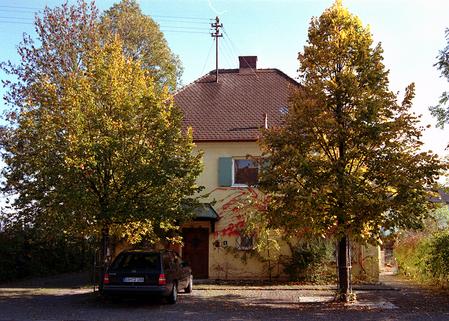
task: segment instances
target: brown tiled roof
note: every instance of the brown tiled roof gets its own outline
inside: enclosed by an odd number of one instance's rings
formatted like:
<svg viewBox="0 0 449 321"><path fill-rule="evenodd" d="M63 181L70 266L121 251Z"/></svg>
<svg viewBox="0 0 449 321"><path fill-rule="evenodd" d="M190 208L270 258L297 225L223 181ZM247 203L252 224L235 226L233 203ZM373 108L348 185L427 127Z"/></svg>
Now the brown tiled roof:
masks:
<svg viewBox="0 0 449 321"><path fill-rule="evenodd" d="M182 109L184 116L184 125L193 127L194 141L254 141L258 139L260 128L264 127L265 119L263 115L267 114L268 126L279 125L282 113L285 113L289 94L292 87L297 87L298 83L277 69L260 69L241 72L237 69L219 70L218 82L215 82L215 70L209 73L181 89L175 95L175 103Z"/></svg>

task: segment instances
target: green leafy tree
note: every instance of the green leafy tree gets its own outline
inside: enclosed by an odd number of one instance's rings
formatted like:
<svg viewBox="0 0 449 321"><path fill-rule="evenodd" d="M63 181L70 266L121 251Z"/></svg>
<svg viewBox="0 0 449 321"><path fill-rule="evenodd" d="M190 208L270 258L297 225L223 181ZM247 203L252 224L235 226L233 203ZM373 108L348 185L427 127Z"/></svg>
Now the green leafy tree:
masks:
<svg viewBox="0 0 449 321"><path fill-rule="evenodd" d="M182 71L181 63L178 57L172 53L157 23L149 16L147 16L142 13L138 4L135 0L123 0L119 3L115 4L101 16L101 26L104 33L108 34L111 32L119 35L123 41L123 47L125 55L132 58L140 61L143 68L149 71L156 82L162 85L166 85L173 91L176 87L181 75Z"/></svg>
<svg viewBox="0 0 449 321"><path fill-rule="evenodd" d="M197 203L193 195L201 189L194 183L201 170L200 155L192 155L193 146L191 131L183 132L181 115L166 87L162 90L160 85L139 59L130 59L124 52L124 45L119 35L100 33L98 13L95 7L81 1L75 6L64 5L54 9L45 9L43 17L36 19L37 43L27 36L18 49L21 59L20 65L3 64L3 68L18 80L6 84L9 88L7 99L11 106L7 118L11 124L2 128L1 139L6 166L2 172L6 179L4 190L17 196L9 220L37 227L48 233L58 233L92 235L103 233L105 243L112 225L143 221L150 234L165 232L167 226L176 226L190 217L191 208Z"/></svg>
<svg viewBox="0 0 449 321"><path fill-rule="evenodd" d="M421 131L418 125L419 119L410 110L414 93L414 84L407 87L402 104L397 103L397 98L388 88L388 74L382 62L382 49L380 44L373 46L372 35L357 17L351 14L342 6L338 0L318 18L312 19L308 34L308 40L303 52L299 54L301 88L291 96L288 113L282 127L265 130L261 147L269 161L262 172L260 184L262 189L270 194L272 200L269 211L269 221L274 226L281 227L291 234L306 230L318 235L337 237L338 243L339 289L342 299L348 299L352 296L350 285L349 239L377 242L381 228L419 227L429 207L427 188L434 182L442 166L437 156L427 152L419 152Z"/></svg>
<svg viewBox="0 0 449 321"><path fill-rule="evenodd" d="M449 92L446 91L442 93L439 102L439 104L430 108L431 114L436 117L438 121L437 125L443 129L445 123L449 123L449 109L447 104L449 100ZM448 44L443 50L441 50L438 56L438 60L435 65L440 72L441 72L441 76L449 80L449 29L446 29L445 35L447 40Z"/></svg>

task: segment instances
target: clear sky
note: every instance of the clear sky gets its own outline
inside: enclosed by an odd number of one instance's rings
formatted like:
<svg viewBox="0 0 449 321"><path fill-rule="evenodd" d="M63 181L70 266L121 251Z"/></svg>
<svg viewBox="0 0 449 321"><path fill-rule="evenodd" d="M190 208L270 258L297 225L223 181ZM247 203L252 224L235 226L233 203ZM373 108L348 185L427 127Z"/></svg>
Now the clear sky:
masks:
<svg viewBox="0 0 449 321"><path fill-rule="evenodd" d="M173 52L179 55L184 67L183 84L187 84L214 68L215 64L214 42L210 35L210 20L219 14L224 27L224 37L220 39L220 68L237 68L239 55L258 55L258 68L277 68L294 78L297 76L297 53L302 50L307 38L307 32L311 17L320 15L334 0L140 0L139 2L144 13L152 16L160 25ZM444 150L449 141L449 127L444 130L434 128L435 121L430 115L428 107L437 103L439 96L449 85L445 79L440 78L439 73L434 66L438 52L445 46L444 31L449 25L449 0L343 0L343 4L353 13L359 16L365 25L370 25L371 31L376 42L383 42L385 63L390 72L390 85L392 90L402 95L406 86L412 82L416 82L416 96L414 106L416 113L423 115L423 125L431 124L432 128L426 131L423 137L425 148L448 156L449 152ZM35 12L41 10L47 5L51 7L64 3L60 0L24 0L20 1L0 0L0 60L18 61L15 49L24 31L34 36L32 21ZM116 0L97 0L97 6L103 10L109 8ZM4 74L0 72L0 77L5 78Z"/></svg>

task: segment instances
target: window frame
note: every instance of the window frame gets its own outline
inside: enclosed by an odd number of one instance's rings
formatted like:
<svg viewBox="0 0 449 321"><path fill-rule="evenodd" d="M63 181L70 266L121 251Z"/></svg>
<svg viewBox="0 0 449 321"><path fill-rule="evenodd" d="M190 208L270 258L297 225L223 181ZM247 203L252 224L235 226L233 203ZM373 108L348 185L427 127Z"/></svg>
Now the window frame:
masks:
<svg viewBox="0 0 449 321"><path fill-rule="evenodd" d="M237 245L237 249L241 251L250 251L255 249L255 235L240 234L236 240ZM250 240L251 245L243 245L241 244L243 239Z"/></svg>
<svg viewBox="0 0 449 321"><path fill-rule="evenodd" d="M247 157L239 156L233 156L232 159L231 173L232 181L231 187L246 187L253 186L255 185L251 185L239 183L235 183L235 174L236 176L235 163L236 161L241 160L253 161L253 160ZM256 185L258 184L259 178L260 169L260 165L256 163L257 167L257 181ZM256 158L260 158L260 156L256 156L258 157L253 157Z"/></svg>

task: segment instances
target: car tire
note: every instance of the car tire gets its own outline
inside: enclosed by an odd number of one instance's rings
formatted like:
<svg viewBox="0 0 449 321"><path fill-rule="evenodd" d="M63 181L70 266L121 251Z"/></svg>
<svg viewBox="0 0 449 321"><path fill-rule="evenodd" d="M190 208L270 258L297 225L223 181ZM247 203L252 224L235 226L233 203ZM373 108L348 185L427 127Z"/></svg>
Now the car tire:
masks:
<svg viewBox="0 0 449 321"><path fill-rule="evenodd" d="M167 299L168 303L171 304L175 304L177 301L177 284L175 283L174 282L172 290Z"/></svg>
<svg viewBox="0 0 449 321"><path fill-rule="evenodd" d="M193 288L193 277L194 276L190 275L187 287L184 289L185 293L191 293Z"/></svg>

